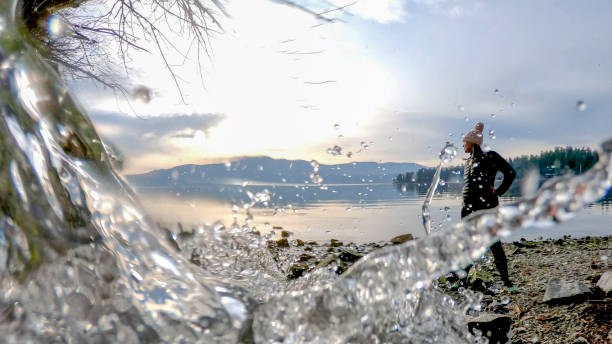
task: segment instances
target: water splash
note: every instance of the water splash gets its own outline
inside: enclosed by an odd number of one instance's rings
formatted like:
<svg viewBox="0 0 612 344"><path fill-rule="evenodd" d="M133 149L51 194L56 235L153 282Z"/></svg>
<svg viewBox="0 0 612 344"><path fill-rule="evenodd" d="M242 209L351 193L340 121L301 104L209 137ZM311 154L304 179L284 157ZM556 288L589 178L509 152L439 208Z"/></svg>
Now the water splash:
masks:
<svg viewBox="0 0 612 344"><path fill-rule="evenodd" d="M378 250L359 261L331 286L283 296L257 309L253 325L256 342L366 342L391 342L408 341L430 343L471 343L475 338L462 329L465 319L463 315L479 301L472 299L460 307L431 287L432 280L446 273L460 269L485 253L487 247L501 236L509 235L511 231L539 221L562 221L574 212L604 196L612 184L612 139L603 143L599 162L589 171L582 175L557 177L546 182L534 197L496 208L473 213L451 230L432 234L420 240Z"/></svg>
<svg viewBox="0 0 612 344"><path fill-rule="evenodd" d="M132 333L139 339L138 326L165 341L190 341L221 342L236 341L246 320L250 298L241 292L242 284L219 279L178 256L169 244L158 239L162 234L142 210L131 191L113 169L103 144L91 124L52 69L42 62L32 43L15 32L16 28L8 28L1 32L0 61L11 61L0 76L0 84L3 90L0 107L2 118L0 129L5 154L1 158L2 166L12 166L0 172L0 179L12 181L13 187L3 191L1 216L2 232L10 242L29 244L21 250L7 253L8 259L14 261L12 269L0 271L4 293L0 301L2 307L18 308L28 317L1 321L2 332L24 338L82 338L76 332L99 334L104 331L98 325L104 316L134 313ZM95 256L106 249L112 256L102 267L117 270L117 277L96 282ZM86 284L82 273L60 276L83 265L94 280ZM104 286L119 291L117 297L105 303ZM40 282L61 281L68 286Z"/></svg>
<svg viewBox="0 0 612 344"><path fill-rule="evenodd" d="M606 194L612 182L612 140L602 144L600 159L593 169L579 176L565 176L547 181L532 198L472 215L449 231L434 233L421 240L383 249L364 257L340 278L326 269L317 269L296 281L287 283L284 272L299 251L293 239L280 262L272 259L267 246L274 234L259 235L246 219L246 224L199 226L191 233L160 230L145 214L132 191L113 169L111 157L88 119L58 77L57 73L43 62L44 51L20 34L19 24L10 25L8 5L0 2L0 66L0 88L0 143L4 154L0 155L2 189L0 215L0 331L7 342L200 342L204 343L261 342L381 342L470 343L478 339L465 330L465 313L478 311L479 297L466 291L461 303L438 291L430 282L439 276L462 267L483 254L489 244L510 231L537 221L562 221L580 208ZM265 192L251 194L251 204L268 202L271 194ZM440 155L440 167L457 153L447 146ZM318 163L313 161L313 177L318 176Z"/></svg>
<svg viewBox="0 0 612 344"><path fill-rule="evenodd" d="M426 236L431 233L431 218L430 205L437 187L440 181L440 175L443 165L450 163L454 158L456 156L457 150L455 146L449 142L446 142L445 147L440 151L439 156L440 162L436 169L430 186L425 197L424 202L422 206L422 215L421 217Z"/></svg>

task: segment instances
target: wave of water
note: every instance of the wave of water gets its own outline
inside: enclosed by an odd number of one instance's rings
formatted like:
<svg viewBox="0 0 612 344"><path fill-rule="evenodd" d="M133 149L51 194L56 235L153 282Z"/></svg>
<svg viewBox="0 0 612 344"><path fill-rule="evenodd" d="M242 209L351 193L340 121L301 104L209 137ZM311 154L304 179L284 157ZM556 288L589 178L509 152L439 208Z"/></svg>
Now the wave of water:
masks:
<svg viewBox="0 0 612 344"><path fill-rule="evenodd" d="M378 342L453 343L478 340L465 329L465 312L478 310L478 296L467 293L461 304L432 287L432 280L464 266L482 255L496 237L535 221L562 221L585 205L604 196L612 181L612 140L602 144L599 163L584 175L561 177L547 182L533 198L476 214L447 232L433 234L417 241L376 251L362 259L340 278L322 268L289 284L285 278L285 265L276 263L266 247L269 236L258 236L247 224L201 226L192 234L176 234L162 232L144 212L132 190L113 169L113 159L88 118L53 69L45 61L45 51L25 35L20 23L14 18L10 2L0 3L0 177L0 314L0 332L6 342L203 342L311 343ZM291 261L299 251L289 251L281 259Z"/></svg>

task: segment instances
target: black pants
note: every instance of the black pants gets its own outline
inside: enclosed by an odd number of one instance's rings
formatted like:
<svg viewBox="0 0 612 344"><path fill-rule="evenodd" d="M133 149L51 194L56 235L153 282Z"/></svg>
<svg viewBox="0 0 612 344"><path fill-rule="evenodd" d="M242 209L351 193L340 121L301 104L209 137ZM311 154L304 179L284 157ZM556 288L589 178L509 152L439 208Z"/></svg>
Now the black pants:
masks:
<svg viewBox="0 0 612 344"><path fill-rule="evenodd" d="M509 278L507 260L503 247L500 241L496 241L490 248L493 255L495 264L500 275L502 280L506 286L512 286L512 283ZM463 218L468 215L474 211L473 209L464 207L461 212L461 217Z"/></svg>

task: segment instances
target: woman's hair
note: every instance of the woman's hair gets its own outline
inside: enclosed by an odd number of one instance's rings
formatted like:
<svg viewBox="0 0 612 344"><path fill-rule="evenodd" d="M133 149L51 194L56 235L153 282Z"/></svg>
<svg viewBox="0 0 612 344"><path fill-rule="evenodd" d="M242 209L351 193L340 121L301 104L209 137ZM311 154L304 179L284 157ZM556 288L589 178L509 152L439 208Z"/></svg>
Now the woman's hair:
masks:
<svg viewBox="0 0 612 344"><path fill-rule="evenodd" d="M471 153L475 156L480 156L484 155L484 153L479 145L475 143L473 143L473 153Z"/></svg>

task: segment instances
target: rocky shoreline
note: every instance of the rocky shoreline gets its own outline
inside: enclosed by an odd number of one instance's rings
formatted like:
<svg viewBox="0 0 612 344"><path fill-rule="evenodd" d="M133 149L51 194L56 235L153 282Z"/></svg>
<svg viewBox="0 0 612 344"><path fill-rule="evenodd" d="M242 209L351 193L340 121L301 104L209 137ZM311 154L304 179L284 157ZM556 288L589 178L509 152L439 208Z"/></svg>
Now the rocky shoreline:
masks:
<svg viewBox="0 0 612 344"><path fill-rule="evenodd" d="M517 343L612 343L612 293L609 288L612 280L612 236L577 238L566 237L555 240L521 241L503 244L508 260L509 272L517 290L512 292L502 288L492 256L489 252L473 265L468 273L459 281L455 275L442 276L437 286L455 298L461 298L461 290L465 288L482 293L481 311L485 312L486 321L502 324L500 328L506 328L502 334L489 333L493 343L497 335L507 339L500 342ZM340 275L364 255L380 248L414 239L409 235L401 236L388 241L364 244L344 243L333 239L328 242L307 242L291 238L291 233L282 230L280 240L270 241L268 246L282 270L286 272L288 279L297 279L309 271L323 267L330 267Z"/></svg>

